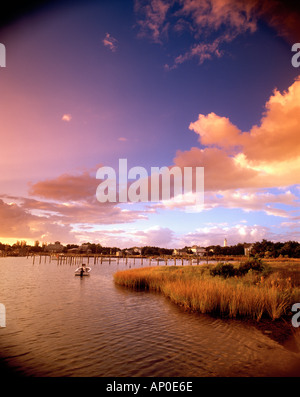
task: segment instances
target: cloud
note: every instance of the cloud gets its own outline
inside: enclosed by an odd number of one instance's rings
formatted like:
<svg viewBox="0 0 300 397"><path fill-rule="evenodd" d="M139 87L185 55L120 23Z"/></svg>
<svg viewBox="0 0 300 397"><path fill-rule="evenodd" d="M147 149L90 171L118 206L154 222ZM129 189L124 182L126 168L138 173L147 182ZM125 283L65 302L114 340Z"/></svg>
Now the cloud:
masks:
<svg viewBox="0 0 300 397"><path fill-rule="evenodd" d="M0 229L0 236L3 238L8 237L10 238L14 237L18 239L22 238L29 239L41 239L41 235L53 241L58 239L67 241L71 241L73 237L71 233L71 226L63 224L56 219L51 222L49 220L46 216L41 216L33 215L28 208L27 210L25 207L14 202L8 203L1 199L0 200L0 216L1 220Z"/></svg>
<svg viewBox="0 0 300 397"><path fill-rule="evenodd" d="M261 211L268 215L284 218L294 219L294 214L295 208L300 208L299 197L291 193L289 190L284 193L271 193L263 189L250 189L236 189L212 192L206 192L205 195L204 205L202 210L209 211L216 208L233 209L239 208L246 212ZM199 212L199 208L194 205L195 201L195 197L184 197L182 201L170 200L166 201L162 201L154 206L155 208L172 210L177 209L187 212L191 212L194 208L194 211ZM283 204L287 209L278 208L278 206L282 206Z"/></svg>
<svg viewBox="0 0 300 397"><path fill-rule="evenodd" d="M166 16L174 1L166 0L153 0L149 1L135 0L135 11L140 17L137 22L140 28L140 36L149 36L154 42L161 43L161 35L167 30L168 24L166 24Z"/></svg>
<svg viewBox="0 0 300 397"><path fill-rule="evenodd" d="M89 231L83 229L77 232L76 236L80 242L92 241L98 242L105 246L113 246L121 248L127 248L135 246L157 246L167 248L173 248L174 244L173 238L175 234L171 229L164 227L154 226L144 230L138 230L132 227L124 229L102 229Z"/></svg>
<svg viewBox="0 0 300 397"><path fill-rule="evenodd" d="M98 183L98 181L87 171L77 175L67 174L60 175L56 178L42 181L30 185L29 190L29 194L33 196L37 196L42 197L47 199L67 201L75 201L89 198L94 197Z"/></svg>
<svg viewBox="0 0 300 397"><path fill-rule="evenodd" d="M71 114L64 114L62 117L62 121L70 122L72 118Z"/></svg>
<svg viewBox="0 0 300 397"><path fill-rule="evenodd" d="M126 142L128 139L124 137L119 137L118 140L122 142Z"/></svg>
<svg viewBox="0 0 300 397"><path fill-rule="evenodd" d="M266 239L274 242L291 241L299 241L300 237L300 229L291 222L284 222L277 226L268 227L255 224L253 225L248 225L241 221L228 226L220 224L214 225L207 225L192 232L186 234L178 238L178 247L181 247L195 245L205 246L216 245L223 245L224 238L226 238L229 246L245 242L252 243Z"/></svg>
<svg viewBox="0 0 300 397"><path fill-rule="evenodd" d="M300 27L299 23L300 15L300 11L298 2L291 1L271 0L266 0L262 1L258 0L250 0L250 3L254 4L257 14L261 18L278 33L281 37L283 37L290 45L299 40L300 34ZM244 0L245 3L248 0Z"/></svg>
<svg viewBox="0 0 300 397"><path fill-rule="evenodd" d="M108 33L106 33L105 37L102 41L105 47L109 48L112 52L115 52L117 50L118 46L118 40L113 37Z"/></svg>
<svg viewBox="0 0 300 397"><path fill-rule="evenodd" d="M223 53L220 49L220 44L221 40L217 39L210 43L202 43L194 44L187 52L176 57L173 66L165 65L172 69L176 68L179 65L195 57L199 59L199 64L202 64L206 60L210 60L214 56L221 57Z"/></svg>
<svg viewBox="0 0 300 397"><path fill-rule="evenodd" d="M234 245L240 243L248 242L249 243L259 241L267 236L274 235L269 228L257 225L246 225L243 223L240 223L230 226L213 225L211 226L209 225L187 234L181 237L178 247L190 246L195 245L205 246L216 245L223 245L224 238L227 238L228 245Z"/></svg>
<svg viewBox="0 0 300 397"><path fill-rule="evenodd" d="M232 124L228 118L218 116L212 112L207 115L198 114L198 120L194 122L189 124L189 129L195 132L199 135L199 139L200 143L206 146L216 146L220 148L228 148L239 145L239 136L241 132L237 127Z"/></svg>
<svg viewBox="0 0 300 397"><path fill-rule="evenodd" d="M44 200L26 199L23 200L25 206L32 210L49 211L53 215L59 216L62 221L67 224L77 224L81 223L94 224L99 224L122 223L133 222L138 219L147 219L148 209L127 211L120 207L119 203L109 202L99 203L96 198L96 191L100 181L94 176L94 169L75 174L64 174L52 179L45 180L30 185L29 194L43 199Z"/></svg>
<svg viewBox="0 0 300 397"><path fill-rule="evenodd" d="M80 229L94 228L100 225L122 224L132 223L138 220L147 220L147 210L141 211L136 210L124 211L115 203L100 203L94 199L88 198L85 200L62 202L56 201L40 200L22 197L3 196L0 199L0 215L1 219L0 232L0 237L11 237L49 241L59 240L65 243L73 242L77 242L80 237L83 233ZM87 235L87 230L83 231Z"/></svg>
<svg viewBox="0 0 300 397"><path fill-rule="evenodd" d="M165 64L165 69L173 69L184 62L193 58L197 58L200 64L214 56L220 57L223 53L220 47L222 43L231 41L238 35L248 31L252 32L256 30L256 20L253 15L254 5L246 5L244 1L226 0L206 0L202 1L194 0L154 0L144 1L136 0L135 5L135 10L138 17L138 24L140 28L140 35L149 37L155 42L162 43L164 37L167 37L167 32L171 30L180 34L186 29L191 35L194 42L189 49L175 57L173 65ZM218 38L212 39L216 32Z"/></svg>
<svg viewBox="0 0 300 397"><path fill-rule="evenodd" d="M205 166L205 191L211 191L244 188L259 188L288 186L300 183L300 137L299 133L300 117L300 79L298 78L289 88L286 92L281 93L276 89L267 102L261 123L252 127L249 131L243 132L236 126L230 122L228 118L211 113L207 115L199 114L198 120L190 124L190 129L199 136L199 141L205 148L195 148L183 152L179 151L174 160L175 165L182 167L187 166Z"/></svg>
<svg viewBox="0 0 300 397"><path fill-rule="evenodd" d="M92 229L100 225L123 224L133 223L139 220L148 220L148 213L153 213L154 209L146 208L140 210L132 208L124 209L125 203L122 208L118 203L99 203L96 198L96 190L100 181L94 177L94 169L75 174L64 174L55 178L32 183L29 187L30 198L5 195L0 196L0 216L1 220L0 231L0 237L11 237L49 241L60 240L65 243L78 241L84 235L88 235L88 229ZM91 235L98 238L94 231Z"/></svg>
<svg viewBox="0 0 300 397"><path fill-rule="evenodd" d="M231 190L217 193L210 195L208 199L207 206L211 208L218 206L231 209L234 208L240 208L247 212L254 211L265 211L268 215L272 215L287 218L292 216L288 210L280 209L275 206L283 204L289 208L299 207L298 197L290 192L289 190L284 193L278 194L268 192L264 190L252 191L239 189L234 191Z"/></svg>
<svg viewBox="0 0 300 397"><path fill-rule="evenodd" d="M135 0L135 10L138 19L137 23L140 29L139 35L149 37L156 43L163 43L168 37L169 31L179 35L186 31L191 36L193 44L180 54L175 57L173 63L164 65L166 70L174 69L184 62L196 58L200 64L214 57L221 57L224 53L223 44L231 42L238 36L247 32L252 33L257 30L258 20L263 20L290 43L296 42L300 35L299 19L300 13L296 3L276 0L159 0Z"/></svg>
<svg viewBox="0 0 300 397"><path fill-rule="evenodd" d="M152 246L159 246L167 248L169 247L173 247L174 232L170 229L166 227L154 226L150 228L143 231L137 231L133 234L138 240L138 241L141 246L147 245Z"/></svg>
<svg viewBox="0 0 300 397"><path fill-rule="evenodd" d="M300 75L293 84L285 92L280 93L276 88L265 105L265 111L261 120L260 125L253 126L250 131L244 133L231 123L229 119L212 113L205 115L200 114L197 121L190 124L189 128L199 135L199 141L206 146L213 146L225 149L241 146L246 160L251 161L253 166L257 165L262 162L285 161L298 158L300 150L300 138L299 134L300 112Z"/></svg>

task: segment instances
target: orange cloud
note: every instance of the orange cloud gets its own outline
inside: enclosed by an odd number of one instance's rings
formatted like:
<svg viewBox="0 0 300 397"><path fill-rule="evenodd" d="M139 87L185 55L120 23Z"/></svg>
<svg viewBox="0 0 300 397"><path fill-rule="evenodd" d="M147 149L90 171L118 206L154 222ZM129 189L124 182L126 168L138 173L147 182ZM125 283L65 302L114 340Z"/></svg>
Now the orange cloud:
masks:
<svg viewBox="0 0 300 397"><path fill-rule="evenodd" d="M286 186L300 183L300 136L299 132L300 118L300 79L298 78L286 92L281 93L276 89L265 105L265 111L260 124L253 126L249 132L243 132L231 123L229 119L212 113L205 115L200 114L197 121L190 124L190 129L198 134L200 143L206 147L204 149L194 148L188 151L177 153L174 163L179 166L205 166L205 190L223 190L241 188L256 188Z"/></svg>
<svg viewBox="0 0 300 397"><path fill-rule="evenodd" d="M71 121L72 117L71 114L64 114L62 117L62 121L66 121L67 122Z"/></svg>
<svg viewBox="0 0 300 397"><path fill-rule="evenodd" d="M225 117L221 117L212 112L206 116L201 114L199 114L198 120L190 124L189 129L199 134L199 140L203 145L208 146L217 146L221 148L229 148L235 146L237 146L240 140L240 130L235 126L231 123L229 119Z"/></svg>
<svg viewBox="0 0 300 397"><path fill-rule="evenodd" d="M296 160L299 159L300 149L300 136L299 132L300 118L300 77L295 81L286 92L281 93L276 89L266 104L266 110L259 126L255 126L251 129L250 134L244 134L243 139L244 153L249 160L257 162L263 161L268 162L273 162L288 161L292 159Z"/></svg>

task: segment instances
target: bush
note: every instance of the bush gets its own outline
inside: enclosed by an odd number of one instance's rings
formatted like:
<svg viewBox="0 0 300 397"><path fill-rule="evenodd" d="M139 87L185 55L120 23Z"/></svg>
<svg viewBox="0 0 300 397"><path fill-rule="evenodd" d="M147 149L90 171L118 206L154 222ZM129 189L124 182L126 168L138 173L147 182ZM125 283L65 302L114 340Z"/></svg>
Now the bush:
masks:
<svg viewBox="0 0 300 397"><path fill-rule="evenodd" d="M269 274L271 270L270 267L259 258L252 258L244 262L240 263L240 264L237 270L237 275L242 276L248 273L250 270L254 272L261 273L265 275Z"/></svg>
<svg viewBox="0 0 300 397"><path fill-rule="evenodd" d="M232 277L235 275L236 275L236 270L237 270L232 264L228 263L218 263L214 269L211 269L210 274L213 276L220 276L225 278Z"/></svg>
<svg viewBox="0 0 300 397"><path fill-rule="evenodd" d="M224 278L232 277L237 276L242 276L246 275L250 271L260 273L265 276L269 274L271 270L270 267L259 258L255 257L250 259L245 262L240 263L238 268L233 265L229 263L218 263L215 268L211 269L210 274L213 276L220 276Z"/></svg>

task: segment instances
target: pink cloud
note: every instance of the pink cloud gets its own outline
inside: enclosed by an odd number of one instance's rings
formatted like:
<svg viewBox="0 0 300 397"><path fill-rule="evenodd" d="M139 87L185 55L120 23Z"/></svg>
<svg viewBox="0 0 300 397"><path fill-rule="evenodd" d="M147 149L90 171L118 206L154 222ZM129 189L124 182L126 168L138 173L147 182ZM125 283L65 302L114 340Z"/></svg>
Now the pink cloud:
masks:
<svg viewBox="0 0 300 397"><path fill-rule="evenodd" d="M134 234L138 240L141 246L147 245L152 246L159 246L167 248L169 247L173 247L174 245L174 232L170 229L166 227L155 226L143 231L136 231Z"/></svg>
<svg viewBox="0 0 300 397"><path fill-rule="evenodd" d="M53 241L59 239L67 241L72 239L73 237L71 233L71 226L56 222L52 222L45 216L38 216L34 215L27 209L15 203L11 203L9 204L0 199L0 216L1 220L0 229L0 235L2 238L9 237L9 238L14 237L17 239L23 238L28 239L41 239L42 236L47 236L48 239Z"/></svg>
<svg viewBox="0 0 300 397"><path fill-rule="evenodd" d="M105 47L107 47L113 52L115 52L117 50L118 44L118 40L113 37L108 33L106 33L105 37L102 41Z"/></svg>
<svg viewBox="0 0 300 397"><path fill-rule="evenodd" d="M151 0L146 2L139 0L135 0L135 12L142 17L138 20L138 24L140 28L140 35L142 36L149 35L154 42L161 43L161 34L167 29L167 25L165 25L167 13L174 2L173 0Z"/></svg>
<svg viewBox="0 0 300 397"><path fill-rule="evenodd" d="M66 174L61 175L56 178L42 181L30 185L29 194L33 196L37 196L49 199L58 200L69 200L73 201L85 199L95 196L96 189L99 182L87 171L78 175Z"/></svg>

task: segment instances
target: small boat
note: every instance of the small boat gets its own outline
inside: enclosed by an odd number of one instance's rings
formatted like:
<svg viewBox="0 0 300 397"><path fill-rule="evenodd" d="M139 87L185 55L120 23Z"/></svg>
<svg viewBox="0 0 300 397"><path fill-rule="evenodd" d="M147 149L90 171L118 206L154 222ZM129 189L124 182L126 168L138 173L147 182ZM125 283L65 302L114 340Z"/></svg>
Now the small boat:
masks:
<svg viewBox="0 0 300 397"><path fill-rule="evenodd" d="M91 270L91 268L89 267L84 267L82 266L78 268L75 271L75 276L88 276L91 274L89 274Z"/></svg>

